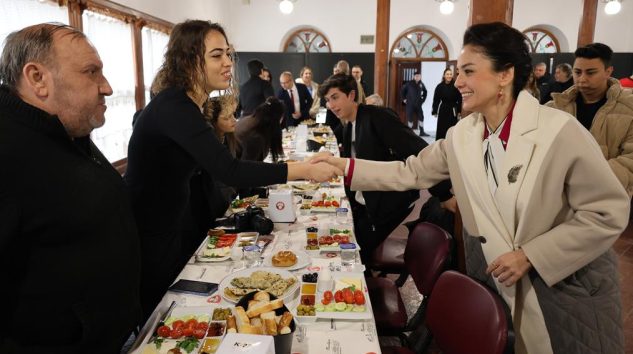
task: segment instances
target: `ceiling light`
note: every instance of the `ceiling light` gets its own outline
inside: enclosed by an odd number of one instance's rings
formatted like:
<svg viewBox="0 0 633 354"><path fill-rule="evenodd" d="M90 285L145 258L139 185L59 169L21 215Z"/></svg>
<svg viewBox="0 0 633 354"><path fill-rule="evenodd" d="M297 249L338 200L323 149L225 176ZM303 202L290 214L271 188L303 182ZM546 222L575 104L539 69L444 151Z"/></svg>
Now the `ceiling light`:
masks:
<svg viewBox="0 0 633 354"><path fill-rule="evenodd" d="M451 14L454 10L454 5L452 1L453 0L445 0L441 2L440 7L440 12L445 15L447 15Z"/></svg>
<svg viewBox="0 0 633 354"><path fill-rule="evenodd" d="M285 15L292 13L294 6L293 2L292 2L289 0L282 0L279 5L279 8L281 12Z"/></svg>
<svg viewBox="0 0 633 354"><path fill-rule="evenodd" d="M618 13L621 9L621 5L619 0L608 0L605 6L604 10L607 15L613 15Z"/></svg>

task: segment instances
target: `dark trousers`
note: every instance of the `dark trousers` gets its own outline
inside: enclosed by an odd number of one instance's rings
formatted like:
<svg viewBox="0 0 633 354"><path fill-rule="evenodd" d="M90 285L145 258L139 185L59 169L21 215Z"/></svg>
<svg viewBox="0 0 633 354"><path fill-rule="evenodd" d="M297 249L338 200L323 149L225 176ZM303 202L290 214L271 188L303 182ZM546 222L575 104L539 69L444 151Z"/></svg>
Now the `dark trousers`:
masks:
<svg viewBox="0 0 633 354"><path fill-rule="evenodd" d="M406 114L408 122L412 124L412 129L418 129L418 120L420 123L420 129L424 130L423 129L423 125L422 123L424 119L423 112L420 104L407 104L406 109Z"/></svg>
<svg viewBox="0 0 633 354"><path fill-rule="evenodd" d="M370 264L374 252L380 245L402 221L411 211L411 207L403 211L402 216L393 217L387 220L380 219L381 223L375 223L370 219L365 206L359 204L352 208L355 236L361 248L360 253L362 264Z"/></svg>

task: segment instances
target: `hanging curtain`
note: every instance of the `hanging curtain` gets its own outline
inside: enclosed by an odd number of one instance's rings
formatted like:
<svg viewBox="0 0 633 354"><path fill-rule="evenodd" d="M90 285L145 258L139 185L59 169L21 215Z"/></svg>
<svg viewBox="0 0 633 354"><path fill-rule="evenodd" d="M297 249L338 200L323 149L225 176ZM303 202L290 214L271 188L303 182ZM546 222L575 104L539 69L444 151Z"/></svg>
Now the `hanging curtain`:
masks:
<svg viewBox="0 0 633 354"><path fill-rule="evenodd" d="M62 7L51 1L27 0L0 0L0 12L1 16L0 25L0 48L4 48L4 42L6 37L12 32L23 28L32 25L45 22L60 22L68 25L68 11L66 7Z"/></svg>
<svg viewBox="0 0 633 354"><path fill-rule="evenodd" d="M147 27L143 27L142 32L143 68L145 91L145 100L146 104L149 103L150 98L149 91L154 78L163 62L166 49L169 38L167 34Z"/></svg>
<svg viewBox="0 0 633 354"><path fill-rule="evenodd" d="M96 48L104 65L103 71L113 90L113 94L106 98L107 110L105 115L106 121L104 126L93 131L91 135L93 141L111 162L126 158L129 139L132 132L132 118L136 110L133 54L133 50L130 25L117 19L86 10L83 14L83 28L84 32Z"/></svg>

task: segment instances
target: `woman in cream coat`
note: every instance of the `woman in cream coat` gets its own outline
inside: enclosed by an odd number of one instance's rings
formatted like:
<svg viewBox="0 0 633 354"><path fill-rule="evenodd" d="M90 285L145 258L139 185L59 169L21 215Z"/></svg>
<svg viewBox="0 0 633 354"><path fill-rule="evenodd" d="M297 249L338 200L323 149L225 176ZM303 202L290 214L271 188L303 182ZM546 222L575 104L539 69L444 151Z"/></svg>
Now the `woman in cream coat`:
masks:
<svg viewBox="0 0 633 354"><path fill-rule="evenodd" d="M623 353L623 347L617 265L611 246L628 223L629 203L628 195L609 167L594 139L571 115L541 105L524 90L531 70L531 59L522 33L501 23L474 25L465 32L463 50L458 60L460 72L456 85L463 97L463 110L474 112L448 131L446 140L439 140L405 162L381 162L322 157L346 171L346 183L351 183L351 190L403 190L429 187L450 176L464 223L467 274L496 288L511 309L516 335L515 349L517 353Z"/></svg>

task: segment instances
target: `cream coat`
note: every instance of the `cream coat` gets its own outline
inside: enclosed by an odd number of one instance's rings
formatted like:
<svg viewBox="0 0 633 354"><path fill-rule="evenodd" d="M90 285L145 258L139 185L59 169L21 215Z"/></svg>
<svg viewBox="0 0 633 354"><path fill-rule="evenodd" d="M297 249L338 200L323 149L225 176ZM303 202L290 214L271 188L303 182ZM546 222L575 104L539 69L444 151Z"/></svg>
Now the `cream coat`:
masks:
<svg viewBox="0 0 633 354"><path fill-rule="evenodd" d="M628 195L613 173L592 136L571 116L563 112L539 105L537 100L524 91L520 95L515 106L509 140L498 188L494 197L490 193L483 161L482 147L484 120L481 114L473 113L448 131L447 140L440 140L426 148L417 156L412 156L405 162L379 162L356 160L351 188L355 190L400 190L428 188L450 176L462 215L465 228L470 235L483 235L488 241L481 245L487 263L505 253L522 248L541 278L549 287L561 281L609 250L628 222L629 204ZM508 287L497 284L497 288L511 309L517 338L516 353L524 352L544 354L553 352L537 296L528 277L524 276L516 286Z"/></svg>

